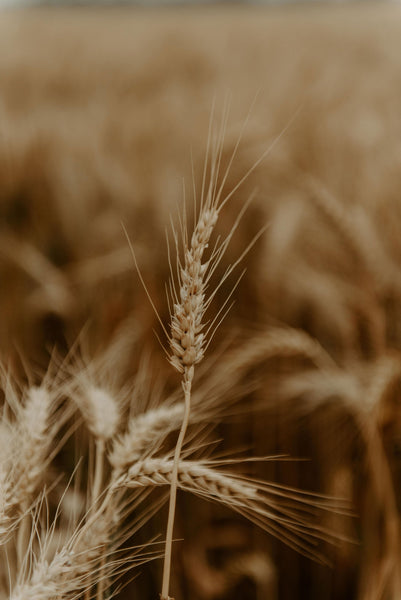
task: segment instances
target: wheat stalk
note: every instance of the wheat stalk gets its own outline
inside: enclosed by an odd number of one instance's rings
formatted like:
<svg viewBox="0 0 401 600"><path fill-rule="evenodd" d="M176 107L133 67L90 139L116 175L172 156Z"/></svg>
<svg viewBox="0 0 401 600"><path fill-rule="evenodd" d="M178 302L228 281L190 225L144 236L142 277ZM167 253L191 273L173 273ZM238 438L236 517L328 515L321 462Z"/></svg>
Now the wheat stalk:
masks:
<svg viewBox="0 0 401 600"><path fill-rule="evenodd" d="M220 184L218 182L227 116L226 112L217 141L211 145L212 119L210 123L201 194L200 209L192 234L189 239L185 213L181 225L181 230L184 256L182 264L179 257L178 234L173 230L177 253L177 272L175 277L172 267L170 286L172 304L169 342L170 350L169 361L182 376L182 385L184 393L184 416L175 449L172 474L166 536L165 557L164 561L161 600L169 600L169 585L171 565L171 558L179 460L190 416L192 384L196 365L202 361L208 341L208 335L215 323L206 328L205 314L221 283L215 287L213 292L207 295L210 279L222 257L243 213L242 210L226 241L215 246L206 259L205 253L209 246L211 237L221 210L233 192L222 200L222 194L229 170L239 144L239 140ZM210 179L206 190L206 181L209 151L211 152ZM232 266L226 273L224 280L232 270Z"/></svg>

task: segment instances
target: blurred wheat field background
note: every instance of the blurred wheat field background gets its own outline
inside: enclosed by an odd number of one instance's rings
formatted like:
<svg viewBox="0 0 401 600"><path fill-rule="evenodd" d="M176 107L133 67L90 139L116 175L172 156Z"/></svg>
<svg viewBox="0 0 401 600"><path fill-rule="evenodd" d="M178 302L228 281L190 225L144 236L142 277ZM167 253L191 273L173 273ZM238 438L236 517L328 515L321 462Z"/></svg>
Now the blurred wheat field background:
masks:
<svg viewBox="0 0 401 600"><path fill-rule="evenodd" d="M357 598L363 600L399 600L401 592L400 486L401 482L401 244L400 240L401 126L401 9L398 5L351 5L273 8L226 6L202 8L41 8L0 12L0 354L3 366L3 413L1 455L0 538L2 542L2 512L15 525L2 547L1 598L96 598L96 592L66 588L62 595L48 596L17 587L30 579L46 548L46 565L91 503L84 482L93 476L97 430L82 399L86 389L106 389L116 394L122 421L116 429L121 436L128 418L175 400L181 386L157 341L163 333L139 280L122 226L126 228L151 296L164 323L170 321L165 289L170 273L164 233L185 197L189 213L192 209L192 180L200 191L212 103L218 115L229 93L230 107L222 154L223 173L244 130L224 187L226 195L264 155L224 208L216 230L225 239L249 196L254 196L216 272L221 277L266 223L268 227L237 268L246 271L233 295L235 302L216 333L196 377L192 438L200 445L196 460L211 451L205 440L219 439L217 456L281 456L287 459L233 465L253 477L347 501L354 517L330 509L319 515L319 527L336 535L335 545L320 540L315 549L331 566L310 560L218 505L186 493L178 496L171 590L177 600L272 599ZM32 489L33 499L9 513L1 505L9 487L28 476L23 467L15 468L14 447L7 436L23 423L23 407L38 399L31 391L44 388L57 405L57 422L45 431L66 444L53 442ZM103 598L159 597L162 561L152 560L125 576L123 588L106 583ZM159 553L167 514L164 506L137 532L132 531L125 503L120 516L125 547L155 541L150 550ZM31 536L31 545L21 546L32 525L53 517L62 497L59 522L48 545ZM155 451L174 447L177 424L166 424ZM231 290L235 276L219 288L209 318L217 314ZM151 513L161 499L156 488L145 503ZM83 422L65 404L71 396L83 413ZM80 457L77 480L67 484ZM85 568L96 568L91 554ZM22 532L12 547L15 528ZM103 479L113 468L105 463Z"/></svg>

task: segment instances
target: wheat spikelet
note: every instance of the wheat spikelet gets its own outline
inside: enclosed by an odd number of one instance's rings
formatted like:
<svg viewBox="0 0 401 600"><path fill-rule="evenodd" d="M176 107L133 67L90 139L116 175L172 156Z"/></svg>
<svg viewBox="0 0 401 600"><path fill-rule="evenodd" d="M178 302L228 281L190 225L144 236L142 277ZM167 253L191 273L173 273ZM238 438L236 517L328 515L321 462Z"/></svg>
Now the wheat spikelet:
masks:
<svg viewBox="0 0 401 600"><path fill-rule="evenodd" d="M64 376L62 384L63 393L73 401L83 415L86 425L96 441L104 444L116 434L121 420L122 408L127 399L127 391L120 383L122 367L126 354L138 334L139 327L131 318L116 331L108 346L94 356L87 347L88 341L84 333L80 338L62 368Z"/></svg>
<svg viewBox="0 0 401 600"><path fill-rule="evenodd" d="M246 345L235 352L228 359L231 370L243 369L273 358L289 358L298 357L308 359L317 366L322 368L334 366L334 361L318 341L302 330L291 328L278 328L272 327L253 336Z"/></svg>
<svg viewBox="0 0 401 600"><path fill-rule="evenodd" d="M242 215L242 211L226 241L217 245L206 260L204 254L208 247L220 211L233 192L221 200L222 193L231 163L235 155L236 147L221 184L217 184L222 155L227 112L222 123L220 136L211 151L210 179L205 193L208 160L211 146L212 118L210 124L200 203L200 210L189 241L185 212L181 225L181 231L184 257L183 264L180 262L177 233L172 229L177 250L177 271L175 279L170 261L171 275L170 288L173 305L170 328L169 342L171 353L169 357L170 362L182 375L185 408L182 422L175 450L174 465L171 482L162 587L161 600L169 600L169 587L172 540L174 523L178 468L178 463L190 416L192 383L194 376L194 368L203 358L210 326L205 332L204 316L219 286L206 298L207 285L217 265L220 261ZM228 276L232 269L225 273L223 280Z"/></svg>
<svg viewBox="0 0 401 600"><path fill-rule="evenodd" d="M71 598L96 597L105 598L107 586L129 570L156 558L161 558L158 550L151 550L152 542L139 544L128 549L129 555L121 550L124 543L134 535L159 508L160 501L139 510L143 504L143 497L131 506L136 512L135 519L124 525L127 514L125 505L121 501L121 495L112 493L116 490L109 487L97 511L90 509L84 518L70 530L54 550L58 531L55 521L43 531L36 522L32 530L31 539L27 547L24 568L19 571L18 579L11 592L8 600L54 600L64 598ZM36 545L38 552L34 551L35 537L39 537ZM36 516L32 515L33 522Z"/></svg>
<svg viewBox="0 0 401 600"><path fill-rule="evenodd" d="M67 392L81 411L89 431L93 436L95 443L95 466L88 498L93 510L100 497L104 481L104 475L106 444L116 433L121 419L120 405L117 398L105 386L96 384L96 363L89 363L88 365L84 364L78 372L74 372L73 381L64 386Z"/></svg>
<svg viewBox="0 0 401 600"><path fill-rule="evenodd" d="M14 505L12 501L12 487L8 475L4 469L0 466L0 546L4 545L8 540L16 522L15 514L13 512Z"/></svg>
<svg viewBox="0 0 401 600"><path fill-rule="evenodd" d="M179 403L169 407L167 406L161 406L134 417L130 420L126 433L114 440L112 448L109 454L109 461L117 473L124 471L130 465L141 458L143 454L151 451L153 447L158 445L159 441L165 437L169 432L178 429L181 425L184 413L184 403Z"/></svg>
<svg viewBox="0 0 401 600"><path fill-rule="evenodd" d="M9 405L6 403L2 408L2 416L0 431L0 546L4 545L8 540L17 520L19 513L18 506L15 502L15 495L13 495L13 476L12 474L15 469L13 465L13 461L18 454L17 435L15 424L9 420L6 409Z"/></svg>
<svg viewBox="0 0 401 600"><path fill-rule="evenodd" d="M205 276L209 263L202 260L218 217L218 212L216 207L206 204L202 209L198 222L192 235L190 247L185 249L185 260L184 265L179 272L179 301L174 306L174 312L172 316L170 344L172 351L170 362L179 372L183 373L185 378L189 378L195 364L199 363L204 355L205 336L202 332L204 326L203 319L206 308L205 299Z"/></svg>
<svg viewBox="0 0 401 600"><path fill-rule="evenodd" d="M246 371L252 364L253 357L252 352L256 350L253 341L248 341L239 349L225 356L213 357L213 362L205 366L205 372L201 375L196 391L192 393L192 406L190 418L190 424L218 422L234 403L240 401L243 390L239 384ZM147 455L151 455L160 445L167 435L181 427L185 409L185 403L178 401L179 393L178 389L161 405L131 417L126 431L122 434L115 436L108 454L109 461L117 473L123 471L131 464ZM266 340L266 354L261 347L260 352L256 351L260 356L261 361L265 358L269 358L269 352L270 344ZM229 368L232 372L232 378L222 377L221 372L226 372ZM221 370L213 368L217 360ZM276 346L274 343L273 354ZM256 346L262 346L256 342Z"/></svg>
<svg viewBox="0 0 401 600"><path fill-rule="evenodd" d="M347 211L336 198L319 182L309 177L304 176L303 178L310 193L310 196L318 210L322 212L342 237L367 274L373 278L374 286L381 291L394 290L398 291L400 287L400 278L397 265L387 253L368 214L363 206L352 206Z"/></svg>
<svg viewBox="0 0 401 600"><path fill-rule="evenodd" d="M218 240L206 258L205 254L209 246L211 237L222 209L250 174L263 159L265 154L255 163L229 193L224 196L223 191L242 136L242 131L237 140L225 171L220 174L224 143L224 138L227 126L228 104L224 109L220 130L215 140L212 140L213 112L210 121L200 200L199 214L195 218L192 234L189 234L185 211L181 221L181 238L183 254L183 262L180 258L178 233L172 228L177 254L177 267L175 276L170 262L171 275L170 290L172 305L169 341L171 353L169 358L171 363L183 376L184 385L193 379L193 367L203 359L208 335L213 327L214 323L205 331L204 316L218 289L262 233L263 228L233 266L228 268L222 279L207 296L208 285L212 276L221 260L253 196L251 196L240 211L225 241Z"/></svg>
<svg viewBox="0 0 401 600"><path fill-rule="evenodd" d="M331 358L318 342L302 331L288 328L270 328L265 331L254 335L239 348L222 357L216 376L213 369L203 385L199 385L196 392L192 394L192 406L190 422L195 423L218 417L236 400L235 388L248 369L271 358L282 357L290 358L298 356L309 360L320 367L328 367L334 364ZM109 461L117 472L122 471L158 446L167 435L181 426L185 408L182 401L169 406L162 405L131 418L126 432L112 441L113 445L109 453ZM221 377L221 371L233 373L230 378Z"/></svg>
<svg viewBox="0 0 401 600"><path fill-rule="evenodd" d="M1 499L0 517L1 543L10 542L8 547L15 557L10 567L10 573L15 572L23 563L29 538L29 533L31 526L31 507L38 503L41 497L40 489L46 476L46 471L52 460L58 452L62 441L58 438L71 413L70 408L62 404L58 386L57 378L51 381L50 367L40 386L30 386L26 391L20 391L9 373L2 371L2 379L5 401L2 412L2 431L4 435L0 449L1 469L0 493Z"/></svg>
<svg viewBox="0 0 401 600"><path fill-rule="evenodd" d="M316 559L325 561L323 557L313 549L317 539L336 540L334 535L312 524L311 515L317 510L334 510L340 507L328 499L301 494L295 490L283 488L237 475L224 473L215 469L213 464L200 461L183 460L179 462L177 474L177 484L180 489L193 493L209 500L214 500L238 512L266 531L278 537L287 544ZM166 458L148 458L133 465L124 476L115 482L115 488L125 487L135 490L170 485L173 475L174 461Z"/></svg>
<svg viewBox="0 0 401 600"><path fill-rule="evenodd" d="M93 574L96 570L99 560L110 537L111 527L110 515L97 515L97 519L77 530L62 548L57 551L49 562L46 557L48 541L42 545L42 551L38 558L33 559L30 575L27 581L18 583L11 595L9 600L52 600L59 597L67 597L71 594L84 591L91 586Z"/></svg>
<svg viewBox="0 0 401 600"><path fill-rule="evenodd" d="M108 455L109 462L116 472L123 471L136 461L140 459L153 454L159 447L168 434L180 428L182 423L185 410L185 403L177 400L179 394L177 390L162 405L149 409L130 418L127 429L124 433L114 437ZM246 369L240 370L238 361L238 367L231 378L222 378L220 373L214 374L215 369L207 368L206 373L213 371L207 378L204 374L192 396L192 408L190 418L190 424L218 423L233 404L240 401L243 388L238 384ZM231 366L231 356L227 360L222 356L219 363L223 371ZM243 367L249 366L245 359Z"/></svg>
<svg viewBox="0 0 401 600"><path fill-rule="evenodd" d="M107 390L99 386L88 383L80 390L72 396L81 411L89 430L97 440L107 441L116 433L120 420L119 408L115 399Z"/></svg>
<svg viewBox="0 0 401 600"><path fill-rule="evenodd" d="M49 430L52 407L52 399L48 391L43 388L29 388L27 396L27 400L20 416L19 427L22 442L19 468L23 471L18 474L19 481L18 485L19 489L19 503L23 498L30 497L35 490L38 480L43 476L43 466L46 462L53 440L53 436Z"/></svg>
<svg viewBox="0 0 401 600"><path fill-rule="evenodd" d="M339 402L360 420L364 421L367 416L378 420L385 414L387 397L401 377L401 364L397 354L383 356L377 360L368 364L355 363L352 370L334 368L315 371L307 370L288 376L280 383L280 395L285 398L304 397L304 408L314 408L334 398Z"/></svg>
<svg viewBox="0 0 401 600"><path fill-rule="evenodd" d="M220 497L223 499L244 497L255 498L256 494L256 490L250 486L248 486L203 465L199 462L186 460L179 463L178 476L178 485L183 489L208 493L213 496ZM132 489L139 487L145 487L163 485L167 485L171 483L172 472L173 468L173 461L162 458L150 458L138 462L129 469L127 475L123 480L124 485Z"/></svg>
<svg viewBox="0 0 401 600"><path fill-rule="evenodd" d="M291 375L281 382L279 390L281 398L290 399L302 396L303 400L302 404L296 410L312 410L330 401L334 400L348 410L353 414L359 414L363 408L363 401L365 390L359 377L354 373L344 371L336 369L321 371L306 371Z"/></svg>
<svg viewBox="0 0 401 600"><path fill-rule="evenodd" d="M16 413L17 419L15 426L15 440L14 447L16 451L9 474L10 484L7 490L8 510L11 516L20 519L18 531L15 542L18 565L23 563L27 545L29 539L30 517L29 509L32 503L37 501L35 494L39 489L49 464L58 451L57 435L65 423L70 413L68 407L60 407L56 389L51 389L45 381L40 387L30 387L26 394L26 399L23 405L18 399L13 408Z"/></svg>
<svg viewBox="0 0 401 600"><path fill-rule="evenodd" d="M304 175L302 178L310 194L311 199L315 205L326 217L330 221L340 234L358 259L360 259L364 267L369 271L371 267L366 252L366 248L364 243L359 234L358 228L354 222L350 213L346 211L336 197L332 194L318 181Z"/></svg>
<svg viewBox="0 0 401 600"><path fill-rule="evenodd" d="M12 408L16 412L17 420L15 424L13 433L14 441L13 445L15 454L12 462L10 475L12 482L12 499L14 506L27 507L42 478L46 468L54 455L55 450L54 443L58 432L65 422L68 414L67 410L57 410L58 406L57 398L54 393L45 387L30 387L26 395L26 400L23 406L20 401Z"/></svg>
<svg viewBox="0 0 401 600"><path fill-rule="evenodd" d="M208 369L208 376L192 395L191 423L202 422L218 417L237 400L235 388L248 369L271 358L282 357L297 357L306 358L318 366L327 367L334 364L331 358L318 342L302 331L288 328L270 328L265 331L254 335L237 349L222 356L219 363L221 369ZM168 433L180 428L184 412L184 402L177 402L170 406L162 405L131 418L126 432L112 441L113 445L109 453L109 460L115 470L122 471L158 446ZM229 378L222 377L220 373L229 371L233 375Z"/></svg>
<svg viewBox="0 0 401 600"><path fill-rule="evenodd" d="M95 464L92 481L89 490L88 498L90 507L87 517L89 523L96 512L96 508L101 499L101 492L104 485L105 473L104 474L106 445L109 440L116 434L121 418L120 407L115 397L104 387L93 382L94 376L92 372L94 365L80 370L75 376L75 381L72 385L72 391L71 395L80 409L89 430L93 435L95 443ZM98 569L97 574L100 579L97 594L98 600L102 600L103 592L103 582L108 579L106 560L107 538L99 549L97 556L93 558L94 563L93 568ZM94 580L89 578L87 582L87 587L85 598L89 599ZM115 517L118 519L116 511ZM92 527L87 531L92 531Z"/></svg>

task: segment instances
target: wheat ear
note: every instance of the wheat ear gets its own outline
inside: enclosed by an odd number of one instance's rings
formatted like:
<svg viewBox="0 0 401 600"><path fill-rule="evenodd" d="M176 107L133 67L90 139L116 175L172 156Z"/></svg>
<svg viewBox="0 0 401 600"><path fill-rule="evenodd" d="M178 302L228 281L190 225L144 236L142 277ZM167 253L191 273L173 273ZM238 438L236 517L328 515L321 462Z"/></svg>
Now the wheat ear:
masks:
<svg viewBox="0 0 401 600"><path fill-rule="evenodd" d="M212 276L223 257L244 213L252 200L252 194L241 209L225 241L217 242L205 259L205 254L221 210L243 183L271 150L272 144L240 179L236 185L224 196L223 191L247 121L246 119L229 160L228 164L219 182L228 112L228 105L224 112L219 133L216 139L212 142L213 115L210 121L205 163L204 166L199 214L190 239L188 233L185 211L181 223L181 231L184 254L184 261L180 261L177 232L173 230L177 254L177 272L176 277L172 274L170 285L172 304L169 343L171 352L169 356L170 363L183 375L182 383L184 394L184 417L175 449L173 474L171 482L161 600L168 600L172 543L179 459L190 415L192 382L194 377L194 367L202 360L209 341L209 333L211 337L231 295L226 300L213 321L206 327L204 316L218 289L251 248L267 227L262 228L235 262L226 271L211 293L207 296L208 285Z"/></svg>
<svg viewBox="0 0 401 600"><path fill-rule="evenodd" d="M35 494L42 480L47 467L58 451L59 443L53 444L59 431L65 424L70 413L69 408L61 407L57 393L48 387L45 380L40 387L31 387L26 391L24 403L9 382L5 389L7 403L16 416L16 422L10 422L10 442L13 462L6 460L3 466L2 481L2 507L0 511L0 518L9 530L19 518L19 527L16 541L17 563L22 564L29 534L30 524L29 510Z"/></svg>
<svg viewBox="0 0 401 600"><path fill-rule="evenodd" d="M116 434L120 419L120 411L117 399L106 387L97 385L91 381L91 367L86 368L77 374L78 389L71 394L83 414L89 431L93 434L95 442L95 460L94 475L91 490L91 509L88 514L88 519L90 519L99 501L103 486L104 474L104 464L106 449L106 443ZM100 565L99 570L99 582L96 596L97 600L102 600L103 592L106 544L99 554ZM84 600L89 600L91 596L89 581Z"/></svg>
<svg viewBox="0 0 401 600"><path fill-rule="evenodd" d="M126 432L114 440L113 445L108 457L111 464L114 470L113 476L117 478L134 463L152 450L155 446L157 447L162 439L170 432L174 431L180 427L182 423L184 412L184 406L182 402L169 406L161 406L131 418Z"/></svg>
<svg viewBox="0 0 401 600"><path fill-rule="evenodd" d="M190 239L189 239L185 215L181 223L181 229L184 254L183 263L180 263L178 248L178 235L174 230L174 237L177 249L177 276L172 275L170 287L173 304L171 319L169 342L171 352L169 358L170 362L182 375L182 385L184 393L184 415L175 450L170 492L162 586L161 600L169 600L169 587L173 531L177 488L178 468L182 447L190 416L191 392L195 365L202 361L207 343L207 332L205 328L204 315L216 291L206 297L208 283L217 265L224 253L232 234L235 230L235 226L226 241L212 251L208 259L204 257L220 212L227 199L221 200L223 188L228 175L228 170L236 152L236 148L220 185L217 182L222 155L227 113L222 121L222 128L217 142L212 146L211 141L211 120L207 148L207 158L211 152L210 177L207 189L205 185L209 162L205 161L199 214Z"/></svg>
<svg viewBox="0 0 401 600"><path fill-rule="evenodd" d="M190 415L191 390L194 374L194 366L202 360L204 353L205 337L202 331L204 326L203 317L206 309L205 302L205 275L208 264L202 262L204 252L207 247L214 226L217 220L218 213L216 207L206 206L202 211L191 240L191 246L185 250L185 264L180 270L180 283L179 302L175 303L171 326L170 346L172 351L170 361L175 368L183 374L183 386L185 407L183 420L175 450L174 465L171 482L169 512L166 536L166 547L161 598L165 600L169 598L168 594L171 563L171 552L175 510L178 470L178 463Z"/></svg>
<svg viewBox="0 0 401 600"><path fill-rule="evenodd" d="M339 505L335 505L329 499L315 495L315 496L233 474L229 474L216 470L214 462L191 460L182 460L178 462L177 475L177 486L181 489L225 505L238 512L269 533L278 537L288 545L308 556L324 562L324 558L314 549L317 539L336 541L331 533L310 524L310 515L318 510L330 510L337 509L344 514L348 511ZM114 486L136 490L160 486L171 485L175 464L173 460L164 457L160 458L148 458L138 462L129 469L127 473L115 482Z"/></svg>
<svg viewBox="0 0 401 600"><path fill-rule="evenodd" d="M77 598L82 592L86 592L92 587L94 574L98 582L101 583L100 577L110 576L116 568L117 564L110 562L105 573L103 564L99 569L99 562L110 539L110 534L114 527L117 507L114 502L110 502L103 511L97 511L96 516L92 515L86 523L78 527L64 545L58 549L51 560L47 560L47 547L51 543L52 527L49 531L47 538L40 543L41 550L39 556L31 559L31 566L28 580L19 582L11 594L10 600L50 600L67 597L73 594Z"/></svg>

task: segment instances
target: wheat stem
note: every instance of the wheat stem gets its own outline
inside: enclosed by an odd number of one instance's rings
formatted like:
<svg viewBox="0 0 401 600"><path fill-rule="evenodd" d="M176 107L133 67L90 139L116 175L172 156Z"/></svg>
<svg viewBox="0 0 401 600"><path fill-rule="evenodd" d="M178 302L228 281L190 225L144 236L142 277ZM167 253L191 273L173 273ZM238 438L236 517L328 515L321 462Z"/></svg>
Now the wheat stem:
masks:
<svg viewBox="0 0 401 600"><path fill-rule="evenodd" d="M172 542L175 516L176 497L178 482L178 471L182 447L190 416L191 392L194 370L192 366L189 368L185 368L183 385L185 400L184 416L174 454L174 459L170 491L169 507L166 536L162 585L161 600L169 600L169 589L171 565Z"/></svg>
<svg viewBox="0 0 401 600"><path fill-rule="evenodd" d="M105 440L102 438L96 440L96 447L95 472L92 493L92 505L94 506L97 504L100 494L103 477L103 471L105 451ZM96 596L97 600L102 600L103 594L103 572L105 564L105 548L103 547L101 551L100 567L99 572L99 583ZM86 594L90 594L90 590L88 589Z"/></svg>
<svg viewBox="0 0 401 600"><path fill-rule="evenodd" d="M99 573L100 573L98 586L97 589L97 597L96 595L97 600L103 600L103 595L105 587L105 580L104 573L106 565L106 555L103 549L101 556Z"/></svg>
<svg viewBox="0 0 401 600"><path fill-rule="evenodd" d="M96 440L96 447L95 470L94 479L92 491L92 504L97 502L97 500L101 491L101 487L103 478L103 471L105 451L105 440L101 438Z"/></svg>
<svg viewBox="0 0 401 600"><path fill-rule="evenodd" d="M401 555L401 545L400 524L392 475L377 423L364 417L360 421L361 431L363 432L366 445L366 456L369 463L373 487L377 498L378 504L382 507L385 518L383 530L384 540L384 555L381 561L380 570L385 572L381 575L390 581L394 598L401 596L401 569L399 563L399 559ZM389 564L390 572L386 575L385 570Z"/></svg>
<svg viewBox="0 0 401 600"><path fill-rule="evenodd" d="M19 568L22 568L27 547L30 533L30 517L27 505L25 501L21 507L23 514L18 530L16 547L17 551L17 559Z"/></svg>

